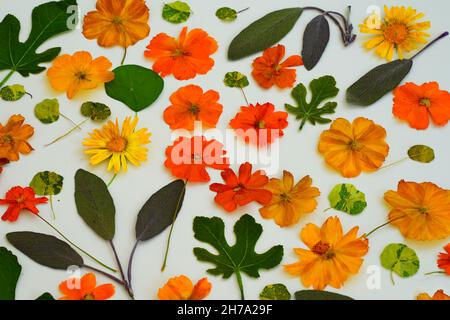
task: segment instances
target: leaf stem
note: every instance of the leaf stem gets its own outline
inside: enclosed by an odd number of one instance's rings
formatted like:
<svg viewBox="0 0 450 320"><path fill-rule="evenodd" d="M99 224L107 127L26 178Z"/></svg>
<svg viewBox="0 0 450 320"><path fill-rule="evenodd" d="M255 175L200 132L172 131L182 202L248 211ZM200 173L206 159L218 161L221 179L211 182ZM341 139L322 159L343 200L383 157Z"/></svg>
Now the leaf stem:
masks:
<svg viewBox="0 0 450 320"><path fill-rule="evenodd" d="M136 240L136 241L131 252L130 257L128 263L128 268L127 272L128 282L130 288L132 291L132 265L135 253L139 243L139 240Z"/></svg>
<svg viewBox="0 0 450 320"><path fill-rule="evenodd" d="M237 11L236 14L239 14L246 11L250 9L250 7L247 7L247 8Z"/></svg>
<svg viewBox="0 0 450 320"><path fill-rule="evenodd" d="M120 65L123 65L125 61L127 54L127 47L124 47L124 51L122 59Z"/></svg>
<svg viewBox="0 0 450 320"><path fill-rule="evenodd" d="M249 106L249 102L245 93L244 89L242 88L240 88L240 89L245 100L247 106Z"/></svg>
<svg viewBox="0 0 450 320"><path fill-rule="evenodd" d="M384 166L380 168L379 169L379 170L388 168L392 166L394 166L410 158L408 157L406 157L402 159L389 164Z"/></svg>
<svg viewBox="0 0 450 320"><path fill-rule="evenodd" d="M116 172L108 183L107 186L108 188L114 181L118 174Z"/></svg>
<svg viewBox="0 0 450 320"><path fill-rule="evenodd" d="M443 271L435 271L431 272L425 273L425 275L440 274L445 274L445 272Z"/></svg>
<svg viewBox="0 0 450 320"><path fill-rule="evenodd" d="M393 275L393 271L391 268L390 273L390 278L392 285L395 285L394 276Z"/></svg>
<svg viewBox="0 0 450 320"><path fill-rule="evenodd" d="M108 273L91 266L87 265L83 265L82 267L86 268L103 275L120 284L121 285L125 285L125 283L120 279Z"/></svg>
<svg viewBox="0 0 450 320"><path fill-rule="evenodd" d="M125 288L131 299L134 300L134 295L130 287L129 286L122 267L121 263L119 258L114 244L112 240L109 241L111 247L114 254L115 259L119 269L122 279L124 283Z"/></svg>
<svg viewBox="0 0 450 320"><path fill-rule="evenodd" d="M236 274L237 282L239 287L241 298L241 300L245 300L244 288L243 287L242 277L240 271L236 271L235 274Z"/></svg>
<svg viewBox="0 0 450 320"><path fill-rule="evenodd" d="M389 224L400 219L404 218L407 215L403 215L403 216L398 217L390 220L375 228L368 233L364 234L363 237L367 239L368 237L376 231Z"/></svg>
<svg viewBox="0 0 450 320"><path fill-rule="evenodd" d="M449 32L448 31L444 32L432 41L418 52L413 56L409 59L412 60L422 53L427 49L433 45L435 43L445 37L449 35Z"/></svg>
<svg viewBox="0 0 450 320"><path fill-rule="evenodd" d="M53 195L49 195L49 201L52 213L52 219L55 220L56 220L56 216L53 205Z"/></svg>
<svg viewBox="0 0 450 320"><path fill-rule="evenodd" d="M70 134L77 129L79 129L85 122L89 120L90 119L86 119L80 123L79 124L75 126L70 130L66 133L60 136L49 143L43 146L47 147L57 142Z"/></svg>
<svg viewBox="0 0 450 320"><path fill-rule="evenodd" d="M10 70L10 71L0 83L0 87L1 89L13 74L14 74L15 70Z"/></svg>
<svg viewBox="0 0 450 320"><path fill-rule="evenodd" d="M80 131L81 129L77 123L76 123L71 119L62 113L60 112L59 114L64 118L70 122L75 126L77 126Z"/></svg>

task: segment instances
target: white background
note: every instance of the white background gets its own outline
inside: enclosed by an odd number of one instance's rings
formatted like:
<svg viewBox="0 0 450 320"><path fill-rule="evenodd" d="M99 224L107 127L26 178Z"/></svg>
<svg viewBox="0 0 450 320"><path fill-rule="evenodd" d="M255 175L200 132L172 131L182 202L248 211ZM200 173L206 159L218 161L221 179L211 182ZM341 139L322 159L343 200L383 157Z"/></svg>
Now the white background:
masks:
<svg viewBox="0 0 450 320"><path fill-rule="evenodd" d="M362 36L350 47L344 49L335 25L330 24L332 32L330 44L317 67L311 72L299 67L297 80L307 84L313 79L329 74L334 76L340 89L337 112L332 118L343 117L351 120L360 116L369 118L388 129L387 141L391 147L386 164L404 158L407 149L414 144L426 144L436 149L437 157L433 163L426 165L410 161L372 174L363 174L355 179L347 180L328 168L316 150L319 134L329 126L307 126L300 132L293 116L289 116L290 123L280 144L280 174L283 169L291 171L297 179L309 174L322 193L317 210L313 214L303 217L297 225L282 230L271 220L264 221L259 214L257 205L250 205L229 216L215 204L208 184L189 185L183 207L175 226L167 270L160 272L167 232L141 245L137 251L134 267L134 287L137 299L156 299L158 289L172 276L185 274L195 281L207 275L206 271L211 265L198 262L192 252L194 246L210 247L193 239L192 223L194 216L218 216L225 220L229 242L233 243L232 227L243 213L252 214L265 228L256 250L261 252L276 244L283 244L285 249L282 265L298 261L291 248L303 246L298 236L300 230L308 221L321 225L329 215L339 215L346 231L358 224L363 233L386 221L388 209L383 200L384 191L396 188L398 180L431 181L446 189L450 187L449 172L450 154L449 149L450 127L437 128L432 125L425 131L417 131L392 116L392 96L388 94L371 107L365 108L351 106L345 103L345 89L368 70L384 61L362 48ZM126 62L151 67L152 62L144 58L143 51L151 38L162 31L175 37L183 26L203 28L219 42L219 51L213 56L217 65L206 75L182 83L170 76L165 78L165 90L154 105L140 113L140 126L147 126L152 133L148 162L139 168L131 167L126 175L120 175L110 188L117 210L115 243L125 266L134 241L134 227L137 213L149 196L174 178L164 167L164 150L170 143L170 130L161 117L168 104L168 97L178 88L191 83L219 91L224 110L217 127L223 130L244 102L238 90L227 88L221 83L225 72L235 69L250 75L253 56L232 63L226 59L227 47L234 36L251 22L273 10L296 6L314 5L325 9L343 12L348 3L353 7L352 21L356 26L363 20L369 5L410 5L425 13L432 26L429 31L433 38L449 28L450 2L444 0L422 1L401 1L351 0L345 1L189 0L193 14L184 25L172 25L161 18L163 1L149 1L151 33L149 37L130 48ZM107 97L102 88L81 94L69 101L64 94L52 91L45 72L25 78L15 73L8 84L21 83L34 95L32 100L27 96L15 103L0 102L0 122L5 123L11 114L21 113L35 129L35 134L30 141L36 151L6 166L0 178L0 192L2 196L11 187L17 185L26 186L37 171L52 170L65 177L63 192L55 198L56 225L78 244L113 265L113 257L108 245L88 228L76 212L73 195L75 170L82 167L108 180L111 176L104 165L90 167L80 142L97 125L91 122L61 142L44 149L44 144L70 129L71 124L63 119L51 125L43 125L33 116L34 105L46 98L58 97L62 112L78 122L82 120L79 110L81 103L87 100L103 102L112 107L113 115L121 119L133 113L125 106ZM420 292L432 293L441 288L450 291L450 278L443 276L424 276L425 272L436 270L436 255L449 240L422 242L405 240L397 229L388 225L370 238L370 248L359 274L350 278L341 290L327 289L349 295L357 299L413 299ZM27 230L52 234L46 225L30 214L23 213L17 223L0 222L0 245L13 250L23 267L17 290L17 299L33 299L47 290L59 298L58 285L68 275L63 271L57 271L36 264L9 245L4 236L7 232ZM389 271L381 269L381 290L371 290L366 286L368 266L379 265L379 256L384 246L393 242L404 243L416 249L421 261L420 271L410 279L397 278L395 287L389 282ZM406 80L418 83L438 81L443 89L450 89L449 67L450 38L447 38L419 57ZM327 196L334 184L350 181L367 194L368 207L359 217L333 211L322 212L329 206ZM105 55L117 67L123 54L120 47L106 49L83 37L80 29L56 37L45 43L39 50L61 45L62 52L71 54L79 50L88 50L94 57ZM303 288L299 279L288 275L281 266L269 271L262 270L260 279L243 278L247 298L256 300L263 286L272 283L284 283L292 293ZM22 23L21 40L25 40L29 33L32 7L45 1L36 0L18 1L1 0L0 20L8 13L14 14ZM251 102L272 102L281 111L285 102L293 103L289 90L263 90L249 77L251 83L246 92ZM209 299L239 299L239 293L234 277L227 280L208 275L213 287ZM300 54L303 29L315 13L305 12L291 32L280 42L286 46L288 55ZM216 9L224 5L240 9L251 7L231 23L222 23L214 15ZM82 14L95 8L95 0L81 0ZM41 214L51 220L49 206L40 206ZM219 171L210 171L213 183L221 181ZM125 291L118 287L115 299L127 298ZM108 280L98 276L100 284Z"/></svg>

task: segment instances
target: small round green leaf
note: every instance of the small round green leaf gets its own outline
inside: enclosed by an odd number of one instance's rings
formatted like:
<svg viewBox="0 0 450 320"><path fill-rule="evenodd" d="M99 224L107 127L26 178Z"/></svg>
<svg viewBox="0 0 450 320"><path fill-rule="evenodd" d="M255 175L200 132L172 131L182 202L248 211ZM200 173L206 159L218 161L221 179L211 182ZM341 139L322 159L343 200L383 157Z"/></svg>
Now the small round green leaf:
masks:
<svg viewBox="0 0 450 320"><path fill-rule="evenodd" d="M355 185L349 184L338 184L333 188L328 197L329 198L330 206L335 209L353 215L359 214L366 208L367 204L364 193L356 189Z"/></svg>
<svg viewBox="0 0 450 320"><path fill-rule="evenodd" d="M106 105L101 103L95 102L86 102L82 104L80 111L83 116L91 118L91 120L96 121L103 121L107 119L108 119L111 114L111 112L110 108Z"/></svg>
<svg viewBox="0 0 450 320"><path fill-rule="evenodd" d="M401 277L408 277L412 276L418 272L420 265L419 259L415 251L406 245L397 243L387 245L382 252L380 257L381 263L383 267L394 272Z"/></svg>
<svg viewBox="0 0 450 320"><path fill-rule="evenodd" d="M291 295L285 285L281 284L276 284L267 285L260 294L260 300L289 300L291 299Z"/></svg>
<svg viewBox="0 0 450 320"><path fill-rule="evenodd" d="M35 114L35 115L41 122L45 124L49 124L54 122L58 120L60 115L59 108L59 103L57 99L46 99L36 105L34 110Z"/></svg>
<svg viewBox="0 0 450 320"><path fill-rule="evenodd" d="M190 16L191 12L190 6L185 2L180 1L176 1L174 2L168 3L164 5L163 9L162 14L163 19L169 22L176 24L182 23L186 21Z"/></svg>
<svg viewBox="0 0 450 320"><path fill-rule="evenodd" d="M248 78L243 74L239 72L235 71L233 72L228 72L225 74L224 83L226 86L230 87L243 88L248 86L249 84Z"/></svg>
<svg viewBox="0 0 450 320"><path fill-rule="evenodd" d="M6 86L0 89L0 97L5 101L16 101L22 98L26 93L24 86L19 84L15 84L15 85Z"/></svg>
<svg viewBox="0 0 450 320"><path fill-rule="evenodd" d="M46 196L59 194L61 192L63 185L63 177L54 172L46 171L42 171L44 172L39 172L35 175L30 183L30 187L34 190L37 195Z"/></svg>
<svg viewBox="0 0 450 320"><path fill-rule="evenodd" d="M237 17L237 11L234 9L227 7L221 7L223 8L219 8L216 12L216 16L221 20L226 21L234 21Z"/></svg>
<svg viewBox="0 0 450 320"><path fill-rule="evenodd" d="M411 160L424 163L428 163L432 162L435 158L435 154L433 149L432 148L425 145L416 145L409 148L408 152L408 156Z"/></svg>

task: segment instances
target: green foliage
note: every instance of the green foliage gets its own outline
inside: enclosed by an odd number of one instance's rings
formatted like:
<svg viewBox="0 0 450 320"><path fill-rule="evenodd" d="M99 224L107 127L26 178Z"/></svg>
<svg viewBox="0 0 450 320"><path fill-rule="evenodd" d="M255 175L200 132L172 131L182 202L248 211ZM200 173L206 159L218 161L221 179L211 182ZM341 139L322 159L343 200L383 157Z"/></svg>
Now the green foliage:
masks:
<svg viewBox="0 0 450 320"><path fill-rule="evenodd" d="M11 85L1 88L0 93L0 97L5 101L16 101L22 98L26 93L24 86L19 84L14 84L16 85Z"/></svg>
<svg viewBox="0 0 450 320"><path fill-rule="evenodd" d="M267 285L262 291L260 294L260 300L289 300L291 299L291 295L285 285L281 284L270 284L272 285Z"/></svg>
<svg viewBox="0 0 450 320"><path fill-rule="evenodd" d="M331 292L319 290L302 290L295 292L295 299L298 300L313 300L317 301L338 300L353 300L352 298L347 296Z"/></svg>
<svg viewBox="0 0 450 320"><path fill-rule="evenodd" d="M54 122L58 120L60 115L59 108L59 104L58 100L55 98L53 99L46 99L36 105L34 111L36 118L45 124L49 124Z"/></svg>
<svg viewBox="0 0 450 320"><path fill-rule="evenodd" d="M190 6L185 2L179 1L175 1L170 3L166 3L163 8L162 15L163 19L169 22L176 24L182 23L186 21L190 17L191 11Z"/></svg>
<svg viewBox="0 0 450 320"><path fill-rule="evenodd" d="M362 212L366 208L367 204L364 193L356 189L355 185L349 184L337 184L332 190L328 196L331 207L337 210L342 211L348 213L352 215L356 215Z"/></svg>
<svg viewBox="0 0 450 320"><path fill-rule="evenodd" d="M227 72L224 79L224 84L229 87L243 88L248 86L249 84L248 77L243 74L239 72L235 71L231 72Z"/></svg>
<svg viewBox="0 0 450 320"><path fill-rule="evenodd" d="M394 272L401 277L410 277L414 275L418 272L420 266L420 262L418 257L415 251L409 247L403 244L396 243L392 243L385 247L381 254L380 259L381 263L383 267Z"/></svg>
<svg viewBox="0 0 450 320"><path fill-rule="evenodd" d="M432 148L425 145L416 145L409 148L408 152L408 156L411 160L423 163L428 163L432 162L435 158L435 154L433 149Z"/></svg>
<svg viewBox="0 0 450 320"><path fill-rule="evenodd" d="M220 20L227 21L234 21L237 17L237 11L234 9L227 7L222 7L217 10L215 14Z"/></svg>
<svg viewBox="0 0 450 320"><path fill-rule="evenodd" d="M88 117L92 120L95 121L103 121L109 118L111 114L111 112L110 108L106 105L102 103L94 102L84 102L81 107L80 111L83 116Z"/></svg>
<svg viewBox="0 0 450 320"><path fill-rule="evenodd" d="M0 247L0 300L15 300L15 295L17 283L21 273L22 268L18 261L17 257L11 252L4 247Z"/></svg>
<svg viewBox="0 0 450 320"><path fill-rule="evenodd" d="M39 172L35 175L30 183L30 187L32 187L36 194L41 196L56 195L60 193L62 189L63 185L63 180L64 178L60 175L54 172L46 171L42 171L44 172Z"/></svg>

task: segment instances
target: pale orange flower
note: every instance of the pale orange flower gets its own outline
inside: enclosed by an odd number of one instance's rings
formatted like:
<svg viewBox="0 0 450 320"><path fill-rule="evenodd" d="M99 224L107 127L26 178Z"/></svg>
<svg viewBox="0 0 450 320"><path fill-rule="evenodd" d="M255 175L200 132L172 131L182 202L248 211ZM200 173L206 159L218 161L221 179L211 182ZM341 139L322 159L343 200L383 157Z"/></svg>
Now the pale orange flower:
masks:
<svg viewBox="0 0 450 320"><path fill-rule="evenodd" d="M211 288L211 283L206 279L208 278L203 278L197 282L198 283L194 286L191 280L187 277L182 275L176 277L170 278L168 282L158 291L158 298L161 300L201 300L205 298L210 292Z"/></svg>
<svg viewBox="0 0 450 320"><path fill-rule="evenodd" d="M427 293L422 293L418 295L416 299L419 300L450 300L450 296L444 293L443 289L436 291L433 296L431 296Z"/></svg>
<svg viewBox="0 0 450 320"><path fill-rule="evenodd" d="M0 159L7 159L2 162L15 161L19 160L19 154L28 154L34 150L30 144L26 141L34 134L34 128L28 124L24 124L25 118L21 115L12 115L9 119L6 125L4 126L0 123Z"/></svg>

